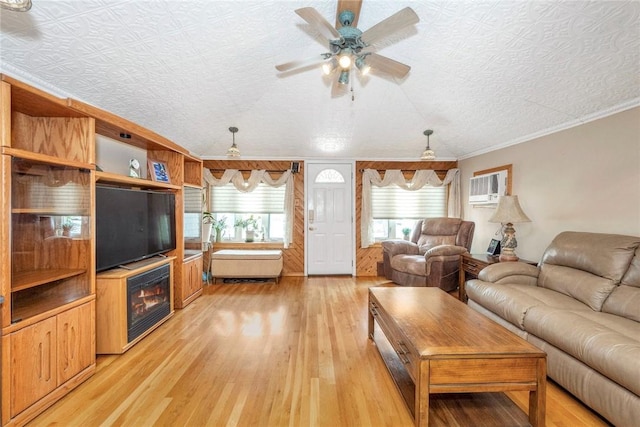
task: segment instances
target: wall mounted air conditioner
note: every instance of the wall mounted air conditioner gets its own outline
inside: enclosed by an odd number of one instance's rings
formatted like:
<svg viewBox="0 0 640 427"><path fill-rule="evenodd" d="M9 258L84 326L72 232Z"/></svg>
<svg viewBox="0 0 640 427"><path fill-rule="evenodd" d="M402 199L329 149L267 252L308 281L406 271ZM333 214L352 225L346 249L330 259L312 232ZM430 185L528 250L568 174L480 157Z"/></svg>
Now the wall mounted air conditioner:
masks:
<svg viewBox="0 0 640 427"><path fill-rule="evenodd" d="M507 170L503 170L497 172L475 176L470 178L469 195L469 203L472 205L494 205L498 203L499 196L506 194L507 180Z"/></svg>

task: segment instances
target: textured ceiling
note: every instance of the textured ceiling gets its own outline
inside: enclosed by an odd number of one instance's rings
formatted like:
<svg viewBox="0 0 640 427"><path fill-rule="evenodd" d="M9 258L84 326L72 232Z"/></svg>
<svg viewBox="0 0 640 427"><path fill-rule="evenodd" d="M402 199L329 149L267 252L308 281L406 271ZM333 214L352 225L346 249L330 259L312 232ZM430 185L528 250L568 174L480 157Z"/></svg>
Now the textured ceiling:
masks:
<svg viewBox="0 0 640 427"><path fill-rule="evenodd" d="M331 97L331 79L322 76L319 67L280 75L273 66L293 60L304 59L328 51L305 22L293 10L312 5L331 23L335 22L336 1L33 0L33 8L25 14L0 10L0 71L61 96L76 98L126 118L159 133L204 158L222 158L231 141L230 125L240 128L235 138L244 158L281 159L340 158L365 159L417 159L427 143L422 131L432 127L431 147L442 160L459 159L523 141L640 104L640 1L363 1L358 27L363 31L408 5L420 16L420 22L385 41L378 53L412 66L411 72L401 81L378 75L353 79L353 96Z"/></svg>

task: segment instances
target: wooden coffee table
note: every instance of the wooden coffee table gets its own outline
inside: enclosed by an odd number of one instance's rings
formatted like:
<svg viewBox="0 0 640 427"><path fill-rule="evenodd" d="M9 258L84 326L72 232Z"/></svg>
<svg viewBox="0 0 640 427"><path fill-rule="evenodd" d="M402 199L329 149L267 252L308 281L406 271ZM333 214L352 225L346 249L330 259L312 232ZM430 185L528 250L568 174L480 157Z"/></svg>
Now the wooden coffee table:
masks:
<svg viewBox="0 0 640 427"><path fill-rule="evenodd" d="M372 287L369 292L369 336L376 343L385 363L415 420L415 426L429 426L429 394L442 393L467 393L529 390L529 420L532 426L543 426L545 421L546 357L544 352L506 329L471 309L461 302L438 288L410 287ZM383 351L384 346L390 345L394 351Z"/></svg>

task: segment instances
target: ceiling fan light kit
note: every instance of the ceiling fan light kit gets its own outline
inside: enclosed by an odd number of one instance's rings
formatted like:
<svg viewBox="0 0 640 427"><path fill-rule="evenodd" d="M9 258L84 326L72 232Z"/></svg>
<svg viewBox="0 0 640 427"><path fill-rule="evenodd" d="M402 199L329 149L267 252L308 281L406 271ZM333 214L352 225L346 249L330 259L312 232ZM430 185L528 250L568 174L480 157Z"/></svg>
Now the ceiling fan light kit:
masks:
<svg viewBox="0 0 640 427"><path fill-rule="evenodd" d="M338 82L339 84L346 85L349 83L349 70L342 70L339 77Z"/></svg>
<svg viewBox="0 0 640 427"><path fill-rule="evenodd" d="M427 138L427 145L421 156L421 160L435 160L435 152L432 150L430 148L429 138L432 133L433 135L433 130L429 129L428 129L423 132L423 134L428 137Z"/></svg>
<svg viewBox="0 0 640 427"><path fill-rule="evenodd" d="M0 8L1 8L13 11L21 12L25 12L30 10L32 6L31 0L0 0Z"/></svg>
<svg viewBox="0 0 640 427"><path fill-rule="evenodd" d="M371 67L365 61L364 56L360 57L358 57L355 62L355 64L359 71L360 71L362 75L366 75L370 73Z"/></svg>
<svg viewBox="0 0 640 427"><path fill-rule="evenodd" d="M229 127L229 131L232 133L233 137L233 141L231 146L227 151L227 156L231 158L235 158L240 157L240 152L236 144L235 139L235 135L238 131L238 127Z"/></svg>
<svg viewBox="0 0 640 427"><path fill-rule="evenodd" d="M352 25L358 19L352 10L338 10L339 28L335 28L315 9L311 7L305 7L294 11L325 38L330 51L306 60L293 61L275 66L277 70L282 72L305 68L311 65L321 64L323 73L328 75L334 72L339 66L340 68L336 82L341 85L349 84L349 75L354 65L362 75L366 75L373 69L397 78L404 78L410 70L410 66L403 64L374 52L376 48L374 43L404 28L419 22L419 16L408 6L363 32Z"/></svg>
<svg viewBox="0 0 640 427"><path fill-rule="evenodd" d="M349 69L351 66L352 61L350 52L346 51L341 54L338 61L341 68L345 69Z"/></svg>
<svg viewBox="0 0 640 427"><path fill-rule="evenodd" d="M336 69L338 65L338 60L337 62L336 58L331 58L329 61L325 62L322 66L323 72L325 75L329 75Z"/></svg>

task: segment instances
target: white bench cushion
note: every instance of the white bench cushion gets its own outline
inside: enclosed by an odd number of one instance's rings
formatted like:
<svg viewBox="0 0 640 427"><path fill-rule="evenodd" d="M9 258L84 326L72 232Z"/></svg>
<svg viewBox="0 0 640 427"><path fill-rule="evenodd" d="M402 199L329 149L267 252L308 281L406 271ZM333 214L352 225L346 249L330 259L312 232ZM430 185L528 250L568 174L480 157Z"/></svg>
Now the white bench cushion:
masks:
<svg viewBox="0 0 640 427"><path fill-rule="evenodd" d="M275 278L277 284L277 278L281 275L283 264L282 250L220 250L212 254L211 259L211 273L215 284L215 279L220 278Z"/></svg>
<svg viewBox="0 0 640 427"><path fill-rule="evenodd" d="M253 260L266 259L280 259L282 256L282 250L220 250L212 253L211 259L242 259L244 260L249 259Z"/></svg>

